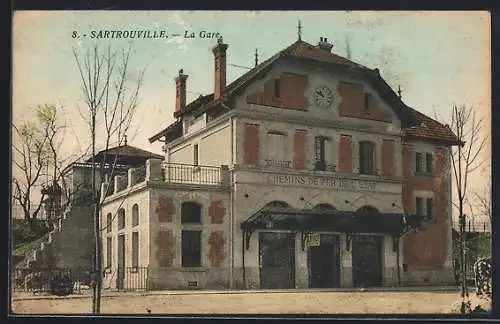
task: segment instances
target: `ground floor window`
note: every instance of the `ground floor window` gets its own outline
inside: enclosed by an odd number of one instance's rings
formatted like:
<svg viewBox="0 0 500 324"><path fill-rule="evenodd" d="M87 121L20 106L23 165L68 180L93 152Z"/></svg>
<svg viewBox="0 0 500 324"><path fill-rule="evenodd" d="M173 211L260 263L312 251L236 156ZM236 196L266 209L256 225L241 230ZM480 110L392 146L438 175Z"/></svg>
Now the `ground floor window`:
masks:
<svg viewBox="0 0 500 324"><path fill-rule="evenodd" d="M112 237L107 237L106 244L106 268L110 268L112 265Z"/></svg>
<svg viewBox="0 0 500 324"><path fill-rule="evenodd" d="M182 249L181 253L182 263L182 267L201 267L201 230L182 230Z"/></svg>
<svg viewBox="0 0 500 324"><path fill-rule="evenodd" d="M132 235L132 267L138 267L139 255L139 233L137 232L133 232Z"/></svg>

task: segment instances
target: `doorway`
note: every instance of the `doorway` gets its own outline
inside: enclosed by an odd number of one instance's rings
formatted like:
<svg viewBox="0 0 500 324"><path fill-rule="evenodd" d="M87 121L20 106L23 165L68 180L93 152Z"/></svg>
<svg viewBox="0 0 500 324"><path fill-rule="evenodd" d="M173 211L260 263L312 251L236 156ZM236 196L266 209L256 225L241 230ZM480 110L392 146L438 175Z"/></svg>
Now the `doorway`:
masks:
<svg viewBox="0 0 500 324"><path fill-rule="evenodd" d="M320 242L319 246L314 246L308 247L309 288L335 288L340 287L340 255L339 236L331 234L320 234Z"/></svg>
<svg viewBox="0 0 500 324"><path fill-rule="evenodd" d="M382 237L374 235L355 235L352 240L352 255L353 285L356 287L374 287L382 285Z"/></svg>
<svg viewBox="0 0 500 324"><path fill-rule="evenodd" d="M260 258L259 262L260 268L260 289L295 289L295 233L260 232L259 235L259 252Z"/></svg>

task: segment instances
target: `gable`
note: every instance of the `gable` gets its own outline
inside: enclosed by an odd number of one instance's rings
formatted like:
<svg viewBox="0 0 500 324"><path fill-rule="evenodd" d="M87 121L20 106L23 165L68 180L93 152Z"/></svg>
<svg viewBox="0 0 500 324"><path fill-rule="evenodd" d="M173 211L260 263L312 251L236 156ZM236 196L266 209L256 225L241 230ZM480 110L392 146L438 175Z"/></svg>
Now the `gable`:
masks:
<svg viewBox="0 0 500 324"><path fill-rule="evenodd" d="M393 124L393 128L401 125L398 116L389 104L385 102L379 94L363 76L332 68L328 69L317 65L301 64L284 60L275 64L261 79L257 79L247 85L245 90L232 104L235 109L254 109L271 113L282 114L299 117L310 117L331 120L338 120L349 123L359 123L375 122L388 124Z"/></svg>

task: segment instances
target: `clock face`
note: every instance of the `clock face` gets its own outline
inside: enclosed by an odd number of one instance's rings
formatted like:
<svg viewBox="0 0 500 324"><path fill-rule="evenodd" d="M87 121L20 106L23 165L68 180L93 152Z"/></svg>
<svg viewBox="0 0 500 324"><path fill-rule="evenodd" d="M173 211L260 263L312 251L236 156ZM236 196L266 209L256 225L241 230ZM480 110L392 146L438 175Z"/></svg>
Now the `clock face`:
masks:
<svg viewBox="0 0 500 324"><path fill-rule="evenodd" d="M325 86L320 86L315 90L313 94L314 100L317 106L323 108L329 108L332 104L334 99L332 90L329 87Z"/></svg>

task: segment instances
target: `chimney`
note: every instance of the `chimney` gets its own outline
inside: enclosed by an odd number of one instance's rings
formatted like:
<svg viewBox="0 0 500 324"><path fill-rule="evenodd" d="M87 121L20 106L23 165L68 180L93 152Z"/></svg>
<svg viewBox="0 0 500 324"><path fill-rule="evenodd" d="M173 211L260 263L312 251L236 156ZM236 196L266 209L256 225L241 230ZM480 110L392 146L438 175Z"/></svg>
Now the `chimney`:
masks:
<svg viewBox="0 0 500 324"><path fill-rule="evenodd" d="M226 86L226 52L228 45L223 43L222 37L218 37L217 44L212 50L214 54L215 66L215 79L214 100L219 100Z"/></svg>
<svg viewBox="0 0 500 324"><path fill-rule="evenodd" d="M320 37L320 40L317 46L317 47L326 51L331 52L332 48L333 48L333 44L328 42L328 39L325 37Z"/></svg>
<svg viewBox="0 0 500 324"><path fill-rule="evenodd" d="M176 86L176 97L175 112L180 112L185 108L186 104L186 81L188 77L188 75L183 74L183 69L179 70L179 75L175 78Z"/></svg>

